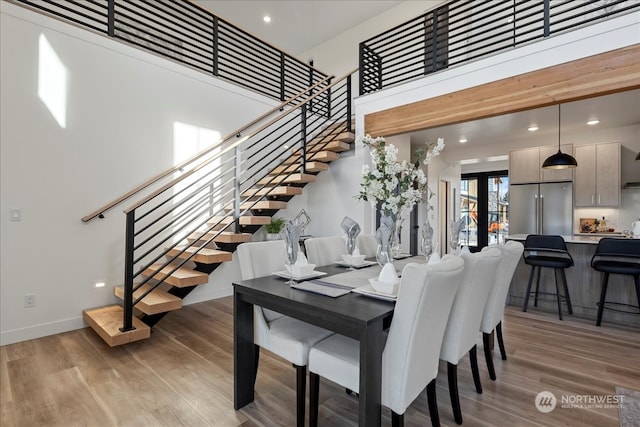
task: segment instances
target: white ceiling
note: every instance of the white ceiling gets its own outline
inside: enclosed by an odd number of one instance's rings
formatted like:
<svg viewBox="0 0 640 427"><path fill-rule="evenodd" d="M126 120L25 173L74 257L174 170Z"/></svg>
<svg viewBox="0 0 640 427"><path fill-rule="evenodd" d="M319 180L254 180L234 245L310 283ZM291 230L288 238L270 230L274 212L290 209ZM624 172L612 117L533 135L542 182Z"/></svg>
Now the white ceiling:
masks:
<svg viewBox="0 0 640 427"><path fill-rule="evenodd" d="M325 0L321 1L301 0L278 1L234 0L193 0L215 14L282 50L296 56L332 38L353 26L382 13L402 2L379 0ZM448 145L448 151L504 142L547 139L551 142L558 141L558 110L557 105L543 108L426 130L410 134L412 142L433 141L443 136ZM601 121L597 129L622 127L640 124L640 90L627 92L562 104L562 136L576 132L584 132L587 120L596 117ZM540 127L537 132L528 132L527 128L534 123ZM270 24L265 24L262 17L267 14L273 19ZM457 142L463 135L469 141L463 146Z"/></svg>
<svg viewBox="0 0 640 427"><path fill-rule="evenodd" d="M380 14L403 2L401 1L371 0L296 0L274 1L238 0L193 0L214 14L284 51L294 56L301 54L358 24ZM264 15L269 15L273 21L267 24L263 21Z"/></svg>

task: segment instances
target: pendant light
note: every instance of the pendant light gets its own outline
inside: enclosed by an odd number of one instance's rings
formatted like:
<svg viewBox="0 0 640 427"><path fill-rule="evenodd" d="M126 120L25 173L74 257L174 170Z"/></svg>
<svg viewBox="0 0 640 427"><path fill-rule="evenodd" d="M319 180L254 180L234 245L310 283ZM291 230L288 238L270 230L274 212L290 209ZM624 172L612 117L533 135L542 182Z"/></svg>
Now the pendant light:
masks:
<svg viewBox="0 0 640 427"><path fill-rule="evenodd" d="M561 137L560 133L561 125L561 107L558 103L558 152L552 155L545 160L541 168L550 169L564 169L577 167L577 163L576 159L569 154L561 152L560 147Z"/></svg>

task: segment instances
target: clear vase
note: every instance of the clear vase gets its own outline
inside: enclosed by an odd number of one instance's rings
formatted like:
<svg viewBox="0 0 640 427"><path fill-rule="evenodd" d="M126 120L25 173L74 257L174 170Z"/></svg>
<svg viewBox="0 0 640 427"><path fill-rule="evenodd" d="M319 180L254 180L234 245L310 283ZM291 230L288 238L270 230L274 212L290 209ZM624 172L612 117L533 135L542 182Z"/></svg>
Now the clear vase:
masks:
<svg viewBox="0 0 640 427"><path fill-rule="evenodd" d="M396 220L395 216L382 214L380 220L380 225L376 232L376 239L378 243L378 246L376 254L376 259L379 265L382 266L393 261L392 246L395 233L396 224Z"/></svg>
<svg viewBox="0 0 640 427"><path fill-rule="evenodd" d="M401 239L402 225L404 222L404 217L399 216L395 222L395 227L392 240L391 251L392 257L396 258L400 255L401 251Z"/></svg>
<svg viewBox="0 0 640 427"><path fill-rule="evenodd" d="M427 218L422 228L421 232L422 236L421 245L421 249L425 257L428 258L433 252L433 229L430 224L429 219Z"/></svg>

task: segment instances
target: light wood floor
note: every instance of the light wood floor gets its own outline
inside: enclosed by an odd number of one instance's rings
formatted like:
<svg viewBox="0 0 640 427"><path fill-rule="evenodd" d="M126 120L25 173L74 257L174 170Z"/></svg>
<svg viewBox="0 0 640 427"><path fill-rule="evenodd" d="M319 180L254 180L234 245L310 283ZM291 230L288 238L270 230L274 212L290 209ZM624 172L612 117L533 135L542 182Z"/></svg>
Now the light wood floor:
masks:
<svg viewBox="0 0 640 427"><path fill-rule="evenodd" d="M0 347L0 382L1 426L195 426L293 426L295 418L294 369L287 363L263 351L257 381L255 402L240 411L233 411L232 299L224 299L191 305L169 315L158 324L149 340L115 348L108 348L93 331L86 329ZM507 309L504 331L509 360L503 361L496 355L497 382L489 381L480 347L479 356L484 394L475 394L467 356L459 366L459 385L465 426L619 426L617 409L557 408L547 415L536 410L533 399L542 390L552 391L559 400L562 395L611 395L616 385L640 390L640 329L608 325L596 329L592 322L566 316L564 323L557 320L557 314L536 312L522 313L516 307ZM321 426L348 426L357 424L357 400L332 383L323 381L321 385ZM442 363L437 388L441 421L444 426L454 426L447 387L446 366ZM410 407L405 417L406 425L430 425L425 394ZM390 425L389 410L383 409L383 425Z"/></svg>

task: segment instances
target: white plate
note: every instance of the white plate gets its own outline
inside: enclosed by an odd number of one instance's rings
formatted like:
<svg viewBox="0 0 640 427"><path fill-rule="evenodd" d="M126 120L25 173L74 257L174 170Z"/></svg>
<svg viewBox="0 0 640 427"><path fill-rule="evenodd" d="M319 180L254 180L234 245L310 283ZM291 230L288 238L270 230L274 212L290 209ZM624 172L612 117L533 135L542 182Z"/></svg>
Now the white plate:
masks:
<svg viewBox="0 0 640 427"><path fill-rule="evenodd" d="M365 260L360 264L356 266L356 264L352 267L357 269L367 267L374 265L378 264L377 263L376 261L369 261ZM352 266L348 263L343 262L345 261L336 261L335 264L345 267L350 267Z"/></svg>
<svg viewBox="0 0 640 427"><path fill-rule="evenodd" d="M301 280L305 280L315 278L323 276L327 274L326 272L316 271L315 270L310 273L305 275L293 275L293 280L299 281ZM272 273L275 275L286 279L290 279L291 278L291 274L287 271L285 270L281 270L283 271L279 271Z"/></svg>
<svg viewBox="0 0 640 427"><path fill-rule="evenodd" d="M388 301L396 301L397 297L397 294L388 294L376 291L371 284L363 286L353 289L352 292L358 293L380 299Z"/></svg>

